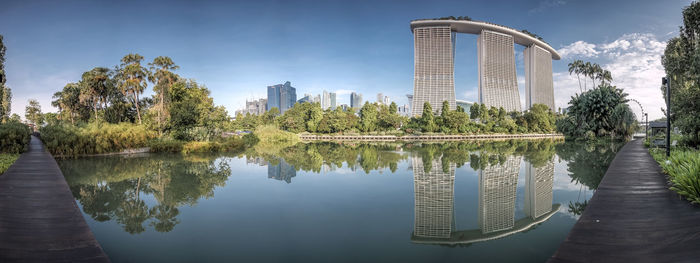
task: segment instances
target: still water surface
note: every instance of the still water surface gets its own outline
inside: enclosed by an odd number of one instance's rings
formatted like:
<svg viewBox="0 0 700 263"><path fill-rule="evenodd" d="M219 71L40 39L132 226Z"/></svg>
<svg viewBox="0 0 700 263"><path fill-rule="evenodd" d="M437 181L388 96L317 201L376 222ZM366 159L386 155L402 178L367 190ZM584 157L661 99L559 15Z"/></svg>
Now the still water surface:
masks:
<svg viewBox="0 0 700 263"><path fill-rule="evenodd" d="M257 146L244 152L209 155L147 154L132 156L91 157L61 160L59 164L88 224L113 262L417 262L542 262L552 255L577 220L621 144L617 143L591 145L546 139L421 144L417 143L348 144L312 143L271 147Z"/></svg>

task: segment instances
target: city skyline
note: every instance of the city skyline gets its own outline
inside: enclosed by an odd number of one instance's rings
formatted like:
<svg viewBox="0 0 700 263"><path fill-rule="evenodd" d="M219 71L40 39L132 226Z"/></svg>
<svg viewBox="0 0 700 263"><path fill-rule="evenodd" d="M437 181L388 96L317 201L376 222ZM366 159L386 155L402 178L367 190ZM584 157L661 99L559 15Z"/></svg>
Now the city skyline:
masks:
<svg viewBox="0 0 700 263"><path fill-rule="evenodd" d="M128 10L124 4L104 5L82 1L46 2L30 5L9 1L0 12L0 34L4 34L7 47L7 83L13 90L13 113L22 114L28 98L38 98L45 113L57 111L50 104L52 94L68 83L77 81L83 72L97 66L113 67L123 55L133 52L142 54L147 62L158 56L170 56L180 69L175 72L186 78L194 78L210 89L217 105L224 105L230 114L243 107L246 99L265 97L265 87L279 80L293 80L304 92L320 94L324 89L338 93L337 105L350 104L348 95L353 91L365 94L376 94L378 89L401 105L408 103L405 96L412 88L412 36L406 25L413 19L448 16L469 15L475 20L488 21L536 33L562 54L562 60L553 62L556 107L562 107L578 89L577 79L567 73L566 64L575 58L589 60L611 70L614 80L612 84L624 88L631 98L639 100L652 119L660 117L663 103L657 83L663 74L660 58L667 39L676 35L681 21L677 14L689 1L649 2L643 5L633 1L618 1L606 4L607 8L598 8L596 3L568 1L524 1L511 4L446 1L439 5L417 1L408 1L398 8L389 1L348 3L339 1L290 3L280 2L232 3L225 5L200 5L194 10L184 3L165 5L153 2L142 5L142 9ZM455 99L477 101L476 46L459 44L455 50ZM516 68L518 76L524 76L523 55L516 55ZM519 93L525 94L525 77L518 77ZM457 43L471 42L474 38L470 36L457 36ZM179 17L170 23L159 23L165 15ZM245 21L266 21L253 26L245 26ZM286 42L285 49L275 48L273 43ZM125 34L142 36L135 42ZM144 95L149 96L152 92L150 83ZM614 11L622 9L627 10L623 16ZM639 115L639 108L632 104L632 109ZM278 21L284 21L284 26L278 26Z"/></svg>

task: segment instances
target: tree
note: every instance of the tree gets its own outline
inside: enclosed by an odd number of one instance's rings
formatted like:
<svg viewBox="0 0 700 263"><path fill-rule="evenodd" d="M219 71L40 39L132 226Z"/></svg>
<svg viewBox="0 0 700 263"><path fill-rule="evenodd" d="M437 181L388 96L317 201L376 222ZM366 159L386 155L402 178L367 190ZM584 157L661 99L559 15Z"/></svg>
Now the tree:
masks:
<svg viewBox="0 0 700 263"><path fill-rule="evenodd" d="M149 80L154 84L154 88L156 100L157 120L160 128L167 119L169 114L167 111L169 100L169 96L168 92L169 88L178 78L177 74L176 74L171 71L179 69L179 66L175 65L171 58L164 56L157 57L149 64L152 74L149 74Z"/></svg>
<svg viewBox="0 0 700 263"><path fill-rule="evenodd" d="M181 80L172 85L169 92L172 99L169 110L171 117L169 125L169 129L173 132L173 138L184 140L208 140L217 134L223 129L223 125L228 121L227 113L222 106L215 106L211 97L208 89L192 80L187 81Z"/></svg>
<svg viewBox="0 0 700 263"><path fill-rule="evenodd" d="M685 7L682 12L684 26L680 27L680 35L669 40L662 58L662 63L666 73L669 78L672 91L671 94L672 114L670 117L673 125L678 127L686 135L687 143L691 146L696 146L700 145L700 111L700 67L700 40L698 36L700 32L700 2L692 2L689 6ZM665 99L667 95L665 87L661 87L662 93Z"/></svg>
<svg viewBox="0 0 700 263"><path fill-rule="evenodd" d="M360 130L364 132L369 132L376 131L377 127L378 119L378 114L377 105L373 103L366 102L360 110Z"/></svg>
<svg viewBox="0 0 700 263"><path fill-rule="evenodd" d="M25 117L28 121L34 125L36 130L40 125L44 124L43 123L43 117L41 109L41 105L39 103L36 99L29 99L28 104L25 109Z"/></svg>
<svg viewBox="0 0 700 263"><path fill-rule="evenodd" d="M574 61L568 64L568 70L570 74L576 74L579 84L580 91L582 94L583 90L581 85L580 76L581 72L582 74L582 68L583 62L580 60L574 60Z"/></svg>
<svg viewBox="0 0 700 263"><path fill-rule="evenodd" d="M12 97L10 88L6 84L6 74L4 64L5 60L6 48L3 42L3 37L4 36L0 35L0 122L5 122L9 119L11 104L11 97Z"/></svg>
<svg viewBox="0 0 700 263"><path fill-rule="evenodd" d="M602 85L595 89L589 90L571 97L566 117L556 122L556 126L559 131L570 137L585 137L589 138L597 136L606 136L606 135L627 137L632 134L615 134L616 129L613 117L613 111L618 105L627 103L627 95L623 90L607 85ZM527 120L530 126L536 125Z"/></svg>
<svg viewBox="0 0 700 263"><path fill-rule="evenodd" d="M80 101L89 104L94 112L95 121L98 119L98 111L99 107L106 108L107 100L113 86L110 70L103 67L96 67L91 70L83 73L80 83L81 87Z"/></svg>
<svg viewBox="0 0 700 263"><path fill-rule="evenodd" d="M80 95L81 87L76 83L70 83L63 87L65 88L61 91L54 93L53 97L54 101L52 101L52 106L59 108L59 112L62 114L67 114L72 124L76 123L74 120L80 109L82 105L80 103Z"/></svg>
<svg viewBox="0 0 700 263"><path fill-rule="evenodd" d="M263 124L271 124L275 123L275 119L279 114L280 112L278 108L277 107L273 107L267 111L261 116L261 120Z"/></svg>
<svg viewBox="0 0 700 263"><path fill-rule="evenodd" d="M421 116L421 120L422 130L426 132L433 132L437 131L438 128L435 122L432 108L429 102L425 101L423 108L423 111Z"/></svg>
<svg viewBox="0 0 700 263"><path fill-rule="evenodd" d="M548 106L543 104L534 104L523 116L528 126L528 131L536 133L549 133L554 131L555 126L555 120L554 113L550 110Z"/></svg>
<svg viewBox="0 0 700 263"><path fill-rule="evenodd" d="M121 64L118 70L119 89L122 93L125 96L132 99L131 103L136 109L139 124L142 124L141 114L139 104L139 94L143 93L147 86L146 79L148 78L149 74L148 70L140 64L143 59L143 56L131 53L124 56L121 60Z"/></svg>

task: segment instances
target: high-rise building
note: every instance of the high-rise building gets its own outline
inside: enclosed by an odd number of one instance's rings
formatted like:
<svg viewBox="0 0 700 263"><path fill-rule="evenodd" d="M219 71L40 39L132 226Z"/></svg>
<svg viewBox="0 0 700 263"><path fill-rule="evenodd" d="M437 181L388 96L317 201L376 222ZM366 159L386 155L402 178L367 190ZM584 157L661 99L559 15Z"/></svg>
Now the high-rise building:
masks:
<svg viewBox="0 0 700 263"><path fill-rule="evenodd" d="M319 95L317 95L313 97L312 100L313 103L319 103L320 105L321 101L321 96Z"/></svg>
<svg viewBox="0 0 700 263"><path fill-rule="evenodd" d="M410 94L405 95L407 96L408 102L409 111L412 111L413 96L414 95Z"/></svg>
<svg viewBox="0 0 700 263"><path fill-rule="evenodd" d="M336 103L336 94L335 92L331 92L330 95L330 108L333 110L335 110L337 104Z"/></svg>
<svg viewBox="0 0 700 263"><path fill-rule="evenodd" d="M303 103L307 102L311 103L312 101L312 95L310 94L304 94L304 97L303 97L296 102L299 103Z"/></svg>
<svg viewBox="0 0 700 263"><path fill-rule="evenodd" d="M273 107L277 107L281 114L293 106L296 102L297 98L296 93L296 88L292 87L290 82L288 81L283 84L280 84L267 87L267 108L268 110Z"/></svg>
<svg viewBox="0 0 700 263"><path fill-rule="evenodd" d="M236 115L240 114L243 115L249 114L256 115L261 115L265 113L267 109L267 99L266 99L260 98L262 99L254 100L250 101L246 100L246 105L245 109L240 110L236 111Z"/></svg>
<svg viewBox="0 0 700 263"><path fill-rule="evenodd" d="M325 89L322 94L321 105L322 109L329 109L330 107L330 94Z"/></svg>
<svg viewBox="0 0 700 263"><path fill-rule="evenodd" d="M437 26L417 27L413 28L414 38L414 49L415 59L413 105L412 112L412 116L418 116L422 114L424 103L429 101L434 112L440 113L443 101L448 101L451 111L456 108L455 101L454 78L454 48L455 34L449 25Z"/></svg>
<svg viewBox="0 0 700 263"><path fill-rule="evenodd" d="M382 93L378 93L377 95L377 99L376 101L377 103L382 104L384 100L384 95Z"/></svg>
<svg viewBox="0 0 700 263"><path fill-rule="evenodd" d="M391 101L389 97L388 96L384 96L383 100L383 104L388 106L389 105L391 104Z"/></svg>
<svg viewBox="0 0 700 263"><path fill-rule="evenodd" d="M503 107L507 112L514 111L521 111L515 64L514 45L514 40L513 36L493 31L483 30L477 39L479 82L479 102L496 108Z"/></svg>
<svg viewBox="0 0 700 263"><path fill-rule="evenodd" d="M532 107L533 104L545 104L553 111L555 111L554 102L553 83L551 52L536 45L532 45L524 49L524 55L526 82L525 92L526 94L526 105L528 109Z"/></svg>
<svg viewBox="0 0 700 263"><path fill-rule="evenodd" d="M355 108L361 108L362 106L362 94L356 93L357 92L352 92L351 95L351 102L350 107Z"/></svg>

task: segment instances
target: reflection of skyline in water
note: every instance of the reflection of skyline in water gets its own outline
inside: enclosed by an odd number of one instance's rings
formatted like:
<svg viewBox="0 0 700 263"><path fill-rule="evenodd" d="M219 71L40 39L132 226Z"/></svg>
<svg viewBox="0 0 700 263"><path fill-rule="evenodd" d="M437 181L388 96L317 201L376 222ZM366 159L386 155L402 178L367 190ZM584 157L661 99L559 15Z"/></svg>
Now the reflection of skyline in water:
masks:
<svg viewBox="0 0 700 263"><path fill-rule="evenodd" d="M296 171L293 165L291 165L284 160L285 159L280 158L277 164L268 163L268 178L284 181L291 184L291 179L296 176Z"/></svg>
<svg viewBox="0 0 700 263"><path fill-rule="evenodd" d="M515 220L517 181L523 156L510 155L502 162L487 166L478 171L478 229L462 230L457 230L454 213L454 203L455 167L451 163L449 169L443 169L442 157L432 159L430 169L426 172L422 157L413 157L412 162L414 175L415 203L415 213L414 230L412 240L417 243L440 244L466 244L499 238L526 230L538 223L544 222L557 211L553 209L559 205L552 205L553 193L554 164L552 159L539 167L535 167L530 163L526 163L526 177L525 218Z"/></svg>

